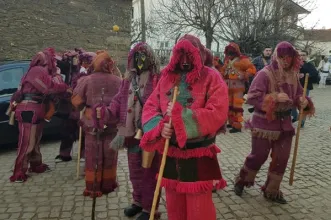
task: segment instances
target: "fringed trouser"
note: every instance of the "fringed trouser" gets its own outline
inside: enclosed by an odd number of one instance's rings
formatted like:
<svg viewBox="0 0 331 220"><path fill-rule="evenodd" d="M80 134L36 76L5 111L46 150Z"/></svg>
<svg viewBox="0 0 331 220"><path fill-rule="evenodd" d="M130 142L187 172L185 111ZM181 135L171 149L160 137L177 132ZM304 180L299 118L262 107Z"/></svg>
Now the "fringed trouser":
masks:
<svg viewBox="0 0 331 220"><path fill-rule="evenodd" d="M267 195L276 196L280 191L280 185L287 166L288 160L290 156L292 140L293 136L293 132L283 132L280 136L278 140L272 141L262 138L256 137L252 137L252 148L251 152L247 157L244 165L236 179L236 184L241 184L248 187L254 185L255 178L257 173L268 158L270 151L272 160L269 167L268 176L264 186L262 188L266 193Z"/></svg>
<svg viewBox="0 0 331 220"><path fill-rule="evenodd" d="M95 179L95 168L96 164L98 164L96 185L95 189L97 198L103 194L107 194L114 191L118 185L116 180L117 168L118 152L108 148L111 142L116 135L116 131L115 133L102 133L98 141L96 135L86 133L85 139L86 137L85 146L86 151L85 168L85 174L86 188L83 195L93 197L94 193L93 194L94 189L93 186ZM98 151L98 158L96 158L96 154Z"/></svg>
<svg viewBox="0 0 331 220"><path fill-rule="evenodd" d="M243 97L245 88L237 88L235 89L229 89L229 105L228 120L228 124L232 126L232 127L236 129L240 129L242 128L243 116L243 111L244 113L243 106L244 101Z"/></svg>
<svg viewBox="0 0 331 220"><path fill-rule="evenodd" d="M46 169L46 165L42 163L42 156L40 150L40 142L44 125L43 122L36 124L20 122L18 123L19 131L19 137L17 157L15 162L15 166L13 176L9 177L11 181L15 181L21 178L24 182L27 178L26 173L28 169L30 162L30 171L40 173L44 172Z"/></svg>
<svg viewBox="0 0 331 220"><path fill-rule="evenodd" d="M157 181L156 176L159 171L159 156L156 152L152 164L150 168L142 168L142 152L141 148L137 145L128 147L128 160L130 180L132 184L133 188L133 203L143 208L143 211L150 212L152 207L153 199ZM160 194L158 199L160 199ZM157 206L158 208L158 203Z"/></svg>
<svg viewBox="0 0 331 220"><path fill-rule="evenodd" d="M166 204L168 216L168 220L204 220L202 219L209 220L216 220L216 212L215 207L213 203L212 196L212 191L202 193L190 194L182 193L178 193L171 189L166 189Z"/></svg>

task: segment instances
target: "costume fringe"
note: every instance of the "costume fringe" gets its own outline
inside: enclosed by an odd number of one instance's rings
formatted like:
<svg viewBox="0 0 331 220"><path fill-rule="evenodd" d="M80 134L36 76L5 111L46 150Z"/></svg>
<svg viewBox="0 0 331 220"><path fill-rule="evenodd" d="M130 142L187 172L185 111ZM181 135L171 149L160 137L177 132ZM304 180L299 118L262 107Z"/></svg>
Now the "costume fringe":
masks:
<svg viewBox="0 0 331 220"><path fill-rule="evenodd" d="M262 110L266 112L266 117L268 121L276 120L275 119L275 117L274 113L276 109L277 93L273 93L265 95L262 105Z"/></svg>
<svg viewBox="0 0 331 220"><path fill-rule="evenodd" d="M96 191L95 193L92 191L88 191L90 190L85 189L83 193L84 196L88 196L92 198L96 197L100 197L104 194L100 191Z"/></svg>
<svg viewBox="0 0 331 220"><path fill-rule="evenodd" d="M178 148L170 146L168 152L167 156L180 159L199 158L204 157L208 157L213 158L216 154L221 153L221 150L214 144L211 145L207 147L204 147L193 149L182 150ZM161 150L159 147L159 153L163 154L163 145Z"/></svg>
<svg viewBox="0 0 331 220"><path fill-rule="evenodd" d="M31 167L29 168L29 172L40 173L44 173L47 169L49 166L45 164L41 163L43 164L38 165L40 166Z"/></svg>
<svg viewBox="0 0 331 220"><path fill-rule="evenodd" d="M166 119L162 119L156 127L149 131L145 133L144 134L140 142L140 147L144 150L148 152L152 152L156 150L160 151L162 150L163 152L164 142L165 144L165 139L161 137L161 133L164 126L165 120Z"/></svg>
<svg viewBox="0 0 331 220"><path fill-rule="evenodd" d="M303 113L304 115L309 117L309 118L315 115L315 107L311 99L311 98L306 96L307 101L308 99L308 104L306 108L304 109Z"/></svg>
<svg viewBox="0 0 331 220"><path fill-rule="evenodd" d="M218 180L201 181L193 182L181 182L177 180L168 179L166 178L162 178L161 187L174 190L178 193L201 193L211 191L214 189L218 190L223 189L227 186L226 182L223 178Z"/></svg>
<svg viewBox="0 0 331 220"><path fill-rule="evenodd" d="M17 180L22 180L24 183L28 178L29 176L25 174L21 173L20 174L14 175L10 177L10 181L13 182L15 182Z"/></svg>
<svg viewBox="0 0 331 220"><path fill-rule="evenodd" d="M178 42L173 49L173 55L169 63L162 72L162 75L168 76L170 81L174 81L177 77L180 74L175 74L174 72L181 58L180 54L183 49L193 58L192 63L194 63L193 70L188 73L186 77L186 81L188 84L192 84L196 82L199 78L200 76L200 72L203 68L204 66L201 59L201 56L199 48L195 47L189 40L183 39Z"/></svg>

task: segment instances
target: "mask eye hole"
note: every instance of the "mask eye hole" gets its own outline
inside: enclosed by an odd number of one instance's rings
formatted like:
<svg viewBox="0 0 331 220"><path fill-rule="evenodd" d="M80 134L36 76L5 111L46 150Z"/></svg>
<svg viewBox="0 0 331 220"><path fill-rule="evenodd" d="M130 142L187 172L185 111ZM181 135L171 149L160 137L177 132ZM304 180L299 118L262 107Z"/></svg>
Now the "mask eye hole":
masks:
<svg viewBox="0 0 331 220"><path fill-rule="evenodd" d="M145 61L146 57L146 55L145 54L141 54L141 60L144 61Z"/></svg>

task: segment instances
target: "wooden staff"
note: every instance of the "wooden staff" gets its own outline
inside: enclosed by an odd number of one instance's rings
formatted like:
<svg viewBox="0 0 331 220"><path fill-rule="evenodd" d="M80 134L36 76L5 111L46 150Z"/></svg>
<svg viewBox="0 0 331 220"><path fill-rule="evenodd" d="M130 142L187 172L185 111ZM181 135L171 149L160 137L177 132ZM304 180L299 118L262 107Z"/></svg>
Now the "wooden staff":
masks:
<svg viewBox="0 0 331 220"><path fill-rule="evenodd" d="M77 172L76 174L76 178L79 179L80 169L80 162L81 156L82 140L82 126L80 126L79 131L79 136L78 151L77 167L76 168ZM81 112L80 110L80 120L82 119L84 111L84 108Z"/></svg>
<svg viewBox="0 0 331 220"><path fill-rule="evenodd" d="M303 118L303 107L300 106L299 120L298 121L297 130L296 134L295 145L292 162L291 170L290 174L289 185L292 186L293 184L294 178L294 174L296 162L297 155L299 144L299 139L300 135L301 125ZM304 88L302 97L304 98L306 97L308 82L309 75L310 74L306 73L305 78Z"/></svg>
<svg viewBox="0 0 331 220"><path fill-rule="evenodd" d="M156 187L154 194L153 202L149 220L154 220L155 213L157 204L158 198L160 192L160 188L164 170L166 162L167 154L169 146L170 140L171 139L166 139L166 140L162 157L161 165L159 171ZM172 103L175 104L177 98L178 92L178 88L179 87L175 86L173 96ZM172 119L170 118L169 124L171 125L172 123Z"/></svg>

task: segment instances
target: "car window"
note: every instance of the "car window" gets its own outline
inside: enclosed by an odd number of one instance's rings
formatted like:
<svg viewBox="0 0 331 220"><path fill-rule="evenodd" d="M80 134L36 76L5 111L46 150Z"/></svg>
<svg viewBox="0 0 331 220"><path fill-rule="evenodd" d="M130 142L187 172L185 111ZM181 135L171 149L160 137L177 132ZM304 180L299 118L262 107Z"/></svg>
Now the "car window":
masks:
<svg viewBox="0 0 331 220"><path fill-rule="evenodd" d="M18 67L18 68L5 69L5 70L0 71L0 95L9 94L11 94L15 92L16 91L21 79L24 74L24 71L22 67Z"/></svg>

